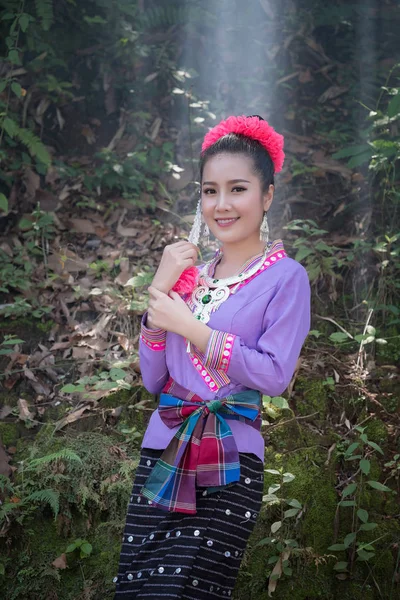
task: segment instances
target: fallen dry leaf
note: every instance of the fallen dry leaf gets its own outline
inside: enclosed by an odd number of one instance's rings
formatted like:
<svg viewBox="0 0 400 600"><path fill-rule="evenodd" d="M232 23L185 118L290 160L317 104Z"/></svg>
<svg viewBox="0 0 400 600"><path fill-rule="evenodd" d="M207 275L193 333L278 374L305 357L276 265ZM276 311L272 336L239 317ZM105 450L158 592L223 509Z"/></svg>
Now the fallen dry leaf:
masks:
<svg viewBox="0 0 400 600"><path fill-rule="evenodd" d="M28 406L27 401L24 399L20 398L18 401L19 415L19 419L23 421L27 421L28 420L32 421L34 417L33 413L30 412Z"/></svg>
<svg viewBox="0 0 400 600"><path fill-rule="evenodd" d="M73 218L68 219L68 224L72 226L72 230L78 232L78 233L95 234L95 227L93 222L87 219Z"/></svg>
<svg viewBox="0 0 400 600"><path fill-rule="evenodd" d="M38 190L40 186L40 176L31 169L32 168L27 167L24 171L23 176L23 182L25 186L26 192L26 196L28 200L33 200L35 196L36 190Z"/></svg>
<svg viewBox="0 0 400 600"><path fill-rule="evenodd" d="M122 223L127 212L127 209L123 209L122 213L118 222L117 229L117 233L123 237L135 237L142 232L138 229L134 227L126 227L122 225Z"/></svg>
<svg viewBox="0 0 400 600"><path fill-rule="evenodd" d="M341 95L348 91L349 88L346 86L340 86L332 85L334 86L330 86L318 99L318 102L323 103L334 98L336 98Z"/></svg>
<svg viewBox="0 0 400 600"><path fill-rule="evenodd" d="M66 554L64 553L63 553L52 562L52 566L53 566L57 569L65 569L68 567Z"/></svg>
<svg viewBox="0 0 400 600"><path fill-rule="evenodd" d="M277 585L278 581L282 573L283 569L282 565L283 561L288 560L290 555L290 551L286 551L281 553L280 557L273 569L271 575L278 575L279 577L275 579L271 580L271 576L268 584L268 596L272 598L272 594L275 592Z"/></svg>
<svg viewBox="0 0 400 600"><path fill-rule="evenodd" d="M69 413L67 416L56 422L55 427L55 432L63 428L67 425L77 421L77 420L81 419L84 413L92 408L90 404L87 404L82 407Z"/></svg>
<svg viewBox="0 0 400 600"><path fill-rule="evenodd" d="M89 358L94 359L95 357L95 353L92 349L88 349L87 346L83 347L84 348L74 347L72 350L72 357L76 360L84 360Z"/></svg>

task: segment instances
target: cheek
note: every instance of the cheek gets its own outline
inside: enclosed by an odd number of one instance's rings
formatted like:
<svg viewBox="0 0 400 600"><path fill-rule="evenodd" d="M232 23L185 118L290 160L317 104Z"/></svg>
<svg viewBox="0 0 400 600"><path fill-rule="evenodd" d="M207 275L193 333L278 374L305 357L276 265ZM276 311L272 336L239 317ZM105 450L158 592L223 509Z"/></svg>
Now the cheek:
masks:
<svg viewBox="0 0 400 600"><path fill-rule="evenodd" d="M262 220L262 205L258 202L251 201L249 202L243 202L240 207L237 208L240 213L241 218L249 222L255 223Z"/></svg>
<svg viewBox="0 0 400 600"><path fill-rule="evenodd" d="M203 215L206 217L213 214L214 210L214 208L213 204L211 200L205 196L203 196L201 201L202 211Z"/></svg>

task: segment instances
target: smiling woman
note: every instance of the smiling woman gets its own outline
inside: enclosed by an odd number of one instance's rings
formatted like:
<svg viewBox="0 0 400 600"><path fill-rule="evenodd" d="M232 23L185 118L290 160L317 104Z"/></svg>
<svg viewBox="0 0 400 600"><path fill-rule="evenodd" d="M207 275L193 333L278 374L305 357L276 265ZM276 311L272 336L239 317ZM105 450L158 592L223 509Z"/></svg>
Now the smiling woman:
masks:
<svg viewBox="0 0 400 600"><path fill-rule="evenodd" d="M220 270L226 262L235 272L247 258L263 251L265 246L265 240L260 240L260 225L273 200L274 187L271 183L264 192L262 183L253 166L253 158L237 154L232 155L226 152L211 156L204 165L201 202L204 220L211 231L223 245L224 259L220 265ZM240 174L240 179L234 177ZM228 277L231 273L223 274Z"/></svg>
<svg viewBox="0 0 400 600"><path fill-rule="evenodd" d="M161 394L159 406L152 416L142 443L141 461L136 476L128 509L116 586L115 600L157 600L161 598L201 600L231 597L245 548L261 507L263 491L264 440L261 435L261 394L280 395L289 383L310 324L310 288L307 273L301 265L287 256L281 239L269 242L266 215L273 200L275 172L281 169L283 161L283 138L258 116L246 117L229 117L205 136L200 164L202 191L190 239L167 246L149 291L150 297L148 311L143 317L140 342L140 365L144 384L151 393ZM210 262L196 269L197 245L204 222L220 242L221 248ZM186 286L176 287L189 269L191 276L185 279ZM186 290L178 295L172 288Z"/></svg>

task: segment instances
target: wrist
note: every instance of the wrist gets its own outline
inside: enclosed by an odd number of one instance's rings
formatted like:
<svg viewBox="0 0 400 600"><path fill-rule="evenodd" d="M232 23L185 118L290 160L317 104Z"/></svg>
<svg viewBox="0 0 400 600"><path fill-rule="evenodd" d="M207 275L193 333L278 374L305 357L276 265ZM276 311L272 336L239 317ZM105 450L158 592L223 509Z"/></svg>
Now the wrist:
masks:
<svg viewBox="0 0 400 600"><path fill-rule="evenodd" d="M207 349L208 344L212 331L212 329L205 324L196 319L192 316L190 320L183 322L182 331L181 335L186 338L198 348L201 352L205 353Z"/></svg>
<svg viewBox="0 0 400 600"><path fill-rule="evenodd" d="M146 311L147 312L143 315L141 324L142 330L159 331L165 331L164 329L153 324L149 323L148 316L148 312Z"/></svg>
<svg viewBox="0 0 400 600"><path fill-rule="evenodd" d="M159 291L168 294L170 290L173 287L169 283L160 281L157 281L155 278L150 285Z"/></svg>

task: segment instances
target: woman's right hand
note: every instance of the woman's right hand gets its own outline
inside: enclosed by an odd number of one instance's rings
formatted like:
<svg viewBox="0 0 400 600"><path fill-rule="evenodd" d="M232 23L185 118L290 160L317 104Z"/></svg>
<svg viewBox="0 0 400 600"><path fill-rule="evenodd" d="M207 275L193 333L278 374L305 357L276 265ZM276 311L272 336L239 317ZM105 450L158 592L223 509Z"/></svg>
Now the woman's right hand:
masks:
<svg viewBox="0 0 400 600"><path fill-rule="evenodd" d="M165 246L160 264L151 285L160 291L168 294L184 270L195 265L198 253L198 248L192 243L185 241L181 241Z"/></svg>

